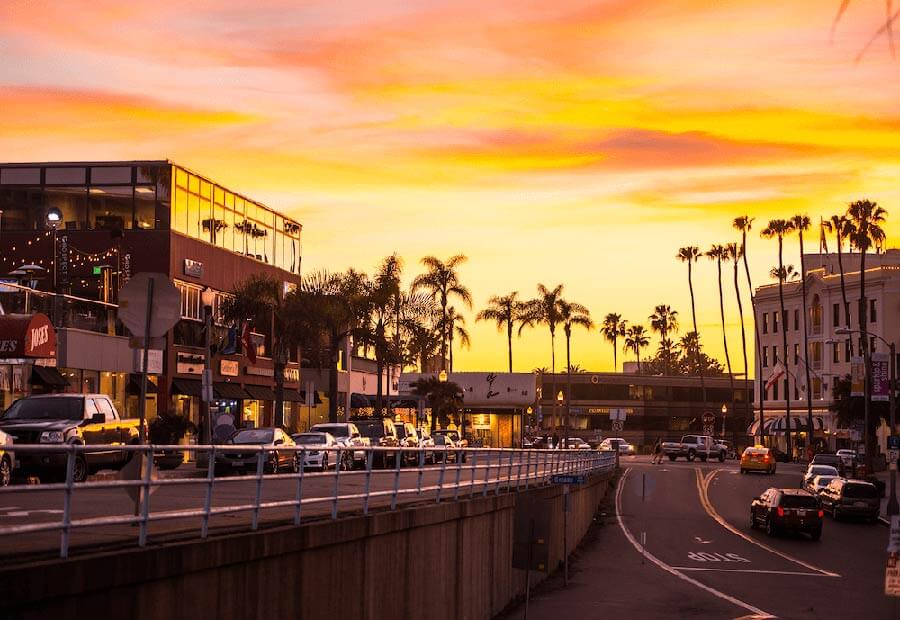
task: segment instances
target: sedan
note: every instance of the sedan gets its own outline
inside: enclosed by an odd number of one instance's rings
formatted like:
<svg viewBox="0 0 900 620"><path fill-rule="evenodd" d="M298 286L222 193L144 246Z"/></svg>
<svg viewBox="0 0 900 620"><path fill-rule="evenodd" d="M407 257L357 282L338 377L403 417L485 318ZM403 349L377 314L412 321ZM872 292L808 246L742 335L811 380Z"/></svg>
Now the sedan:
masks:
<svg viewBox="0 0 900 620"><path fill-rule="evenodd" d="M452 437L446 434L435 434L433 438L436 450L434 453L434 462L458 462L457 444Z"/></svg>
<svg viewBox="0 0 900 620"><path fill-rule="evenodd" d="M324 471L337 462L339 453L333 449L341 447L334 436L326 432L308 432L293 435L296 444L306 449L303 458L303 465L304 469L314 468ZM342 469L352 469L354 455L348 450L342 455Z"/></svg>
<svg viewBox="0 0 900 620"><path fill-rule="evenodd" d="M776 462L769 448L759 445L755 446L747 447L742 454L740 462L740 473L743 474L752 471L762 471L768 474L774 474L776 471Z"/></svg>
<svg viewBox="0 0 900 620"><path fill-rule="evenodd" d="M856 451L851 449L841 449L836 451L836 455L840 457L846 470L850 470L856 462L858 457Z"/></svg>
<svg viewBox="0 0 900 620"><path fill-rule="evenodd" d="M630 444L623 439L619 438L607 438L600 443L597 450L606 451L618 451L619 455L635 455L635 450L634 446Z"/></svg>
<svg viewBox="0 0 900 620"><path fill-rule="evenodd" d="M581 438L573 438L569 437L567 447L570 449L585 450L590 450L590 445Z"/></svg>
<svg viewBox="0 0 900 620"><path fill-rule="evenodd" d="M215 458L215 469L234 472L256 471L259 460L259 451L242 451L239 446L263 446L263 465L264 471L271 473L277 473L283 469L287 469L295 473L299 471L299 458L295 451L279 449L295 446L294 440L279 428L258 428L238 430L226 442L227 447L216 453Z"/></svg>
<svg viewBox="0 0 900 620"><path fill-rule="evenodd" d="M839 477L832 475L816 475L809 484L804 485L804 489L817 496L834 480Z"/></svg>
<svg viewBox="0 0 900 620"><path fill-rule="evenodd" d="M750 513L750 528L764 527L769 536L774 536L782 532L791 531L808 533L813 540L819 540L822 533L824 513L815 497L804 490L770 488L751 502Z"/></svg>
<svg viewBox="0 0 900 620"><path fill-rule="evenodd" d="M837 477L840 475L838 469L832 466L828 465L810 464L804 474L801 487L805 488L812 483L813 479L817 476L830 476Z"/></svg>

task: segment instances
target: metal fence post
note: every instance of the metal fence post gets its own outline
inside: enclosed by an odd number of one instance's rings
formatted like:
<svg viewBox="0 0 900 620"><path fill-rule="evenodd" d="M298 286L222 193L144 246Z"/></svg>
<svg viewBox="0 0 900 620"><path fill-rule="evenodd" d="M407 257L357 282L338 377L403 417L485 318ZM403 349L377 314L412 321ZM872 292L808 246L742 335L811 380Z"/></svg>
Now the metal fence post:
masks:
<svg viewBox="0 0 900 620"><path fill-rule="evenodd" d="M297 480L296 499L294 521L295 526L299 526L301 522L302 502L302 489L306 458L306 448L302 448L300 454L300 462L299 475Z"/></svg>
<svg viewBox="0 0 900 620"><path fill-rule="evenodd" d="M367 516L370 496L370 488L373 464L374 457L374 453L370 448L366 452L366 464L365 487L365 494L363 502L363 514Z"/></svg>
<svg viewBox="0 0 900 620"><path fill-rule="evenodd" d="M443 487L446 468L446 463L447 459L445 457L442 461L440 470L439 474L437 495L436 496L436 503L440 503Z"/></svg>
<svg viewBox="0 0 900 620"><path fill-rule="evenodd" d="M337 513L339 490L339 480L342 461L342 447L337 447L337 456L335 460L334 492L331 515L332 520L337 519Z"/></svg>
<svg viewBox="0 0 900 620"><path fill-rule="evenodd" d="M391 506L391 510L396 510L399 487L399 481L402 458L402 452L395 452L395 472L393 492Z"/></svg>
<svg viewBox="0 0 900 620"><path fill-rule="evenodd" d="M152 445L147 445L140 453L145 460L142 461L143 469L142 484L139 488L139 496L142 495L141 499L142 503L141 517L139 535L139 546L143 547L146 543L148 526L150 503L150 495L151 477L153 462Z"/></svg>
<svg viewBox="0 0 900 620"><path fill-rule="evenodd" d="M252 516L251 528L253 531L257 530L259 517L261 498L261 491L264 469L265 454L264 450L260 449L257 460L256 483L255 501Z"/></svg>
<svg viewBox="0 0 900 620"><path fill-rule="evenodd" d="M491 467L491 462L492 458L490 449L488 449L487 452L486 467L484 476L484 480L482 486L482 496L486 497L489 484L489 479Z"/></svg>
<svg viewBox="0 0 900 620"><path fill-rule="evenodd" d="M418 460L417 458L418 466L417 491L417 495L422 495L422 485L424 470L424 454L425 456L424 448L420 446L418 450Z"/></svg>
<svg viewBox="0 0 900 620"><path fill-rule="evenodd" d="M455 467L456 473L455 478L455 482L454 501L458 500L460 488L462 466L459 460L459 456L457 453L457 457L455 463ZM444 458L442 462L446 465L446 448L445 451Z"/></svg>
<svg viewBox="0 0 900 620"><path fill-rule="evenodd" d="M474 497L475 491L475 473L477 465L478 457L478 451L476 450L471 454L472 458L471 476L470 491L470 497Z"/></svg>
<svg viewBox="0 0 900 620"><path fill-rule="evenodd" d="M71 520L71 503L74 480L75 444L69 444L68 449L66 468L66 485L64 498L63 515L63 519L60 542L60 557L65 560L68 556L69 540Z"/></svg>
<svg viewBox="0 0 900 620"><path fill-rule="evenodd" d="M208 453L208 463L207 486L204 508L204 514L202 518L201 535L203 539L207 538L208 532L213 493L215 470L215 445L210 445Z"/></svg>

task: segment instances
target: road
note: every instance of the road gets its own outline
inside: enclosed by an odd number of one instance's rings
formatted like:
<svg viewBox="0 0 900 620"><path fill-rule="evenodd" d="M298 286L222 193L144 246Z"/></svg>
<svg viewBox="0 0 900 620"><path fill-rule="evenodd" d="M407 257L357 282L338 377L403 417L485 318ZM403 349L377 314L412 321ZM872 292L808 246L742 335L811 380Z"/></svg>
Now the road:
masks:
<svg viewBox="0 0 900 620"><path fill-rule="evenodd" d="M622 459L623 475L607 508L606 523L579 553L568 589L551 583L539 590L529 609L529 618L557 619L561 617L700 618L778 617L783 618L900 618L898 601L883 595L888 528L878 524L835 522L826 515L822 539L816 543L805 537L785 535L773 538L749 527L749 503L768 487L799 487L802 469L796 465L781 465L774 476L739 474L736 462L650 464L648 456ZM522 617L521 607L507 617Z"/></svg>

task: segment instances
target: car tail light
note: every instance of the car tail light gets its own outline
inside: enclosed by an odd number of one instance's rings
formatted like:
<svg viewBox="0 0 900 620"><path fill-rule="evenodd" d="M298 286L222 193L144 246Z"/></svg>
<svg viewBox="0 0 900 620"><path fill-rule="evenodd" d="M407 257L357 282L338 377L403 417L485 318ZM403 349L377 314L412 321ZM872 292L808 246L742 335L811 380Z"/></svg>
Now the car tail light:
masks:
<svg viewBox="0 0 900 620"><path fill-rule="evenodd" d="M785 513L785 512L784 508L779 506L778 508L777 506L777 513L778 517L784 517Z"/></svg>
<svg viewBox="0 0 900 620"><path fill-rule="evenodd" d="M818 512L818 517L820 518L824 518L824 511L823 509L819 509Z"/></svg>
<svg viewBox="0 0 900 620"><path fill-rule="evenodd" d="M771 461L770 460L770 457L767 453L764 457L764 461L767 462Z"/></svg>

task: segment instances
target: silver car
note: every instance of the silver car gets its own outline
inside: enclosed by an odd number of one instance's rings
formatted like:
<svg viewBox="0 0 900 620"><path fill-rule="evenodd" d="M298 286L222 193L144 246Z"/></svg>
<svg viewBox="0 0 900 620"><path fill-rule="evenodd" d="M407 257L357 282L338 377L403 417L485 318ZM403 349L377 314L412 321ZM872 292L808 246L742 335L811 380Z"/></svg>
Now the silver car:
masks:
<svg viewBox="0 0 900 620"><path fill-rule="evenodd" d="M263 446L263 463L264 471L270 473L277 473L285 469L295 473L299 471L299 457L295 451L279 449L295 446L292 438L279 428L256 428L239 430L230 437L225 445L215 453L215 469L225 472L241 472L256 471L259 460L259 451L253 451L241 450L241 446Z"/></svg>
<svg viewBox="0 0 900 620"><path fill-rule="evenodd" d="M339 445L346 448L353 448L352 452L347 452L352 455L352 463L359 467L365 467L367 455L365 448L371 445L369 438L361 436L360 431L354 423L349 422L347 423L324 423L313 425L309 432L322 432L331 434Z"/></svg>
<svg viewBox="0 0 900 620"><path fill-rule="evenodd" d="M338 457L337 451L333 449L338 447L338 443L334 437L330 433L320 432L308 432L296 434L292 436L297 446L306 449L303 459L303 467L306 469L313 468L325 471L330 467L334 466ZM323 448L332 448L330 451Z"/></svg>

